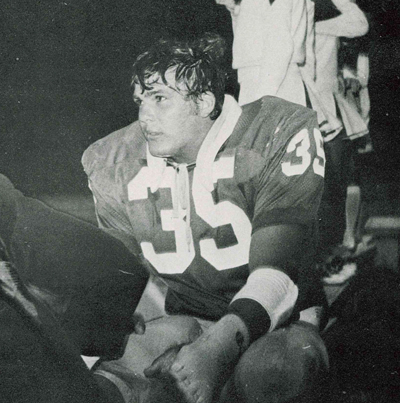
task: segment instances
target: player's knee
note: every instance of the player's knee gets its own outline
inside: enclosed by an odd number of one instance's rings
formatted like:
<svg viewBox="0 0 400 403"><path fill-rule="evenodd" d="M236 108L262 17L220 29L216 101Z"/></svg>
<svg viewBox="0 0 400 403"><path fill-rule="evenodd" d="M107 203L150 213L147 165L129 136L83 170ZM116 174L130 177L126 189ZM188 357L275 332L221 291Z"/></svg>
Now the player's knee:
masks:
<svg viewBox="0 0 400 403"><path fill-rule="evenodd" d="M293 399L300 402L303 396L306 402L311 398L325 381L328 367L328 359L325 347L317 332L310 329L291 326L273 332L256 341L241 358L235 370L235 389L241 400L247 403L264 401L273 402L289 402Z"/></svg>

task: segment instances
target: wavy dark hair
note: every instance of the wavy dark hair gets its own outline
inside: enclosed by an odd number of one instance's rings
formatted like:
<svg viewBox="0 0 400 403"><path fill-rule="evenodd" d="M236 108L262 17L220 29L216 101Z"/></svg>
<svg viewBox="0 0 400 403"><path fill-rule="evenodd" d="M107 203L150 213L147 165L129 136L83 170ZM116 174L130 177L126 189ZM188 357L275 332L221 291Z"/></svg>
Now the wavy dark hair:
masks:
<svg viewBox="0 0 400 403"><path fill-rule="evenodd" d="M215 97L216 103L214 109L209 116L213 121L220 115L224 100L226 80L226 74L224 65L225 41L221 36L211 33L207 33L202 36L193 40L162 39L155 43L150 49L138 56L133 66L132 86L140 85L143 91L151 89L151 84L160 78L166 86L170 86L165 76L169 69L175 69L175 81L187 91L187 96L197 102L205 92L211 92ZM154 76L154 81L148 80Z"/></svg>

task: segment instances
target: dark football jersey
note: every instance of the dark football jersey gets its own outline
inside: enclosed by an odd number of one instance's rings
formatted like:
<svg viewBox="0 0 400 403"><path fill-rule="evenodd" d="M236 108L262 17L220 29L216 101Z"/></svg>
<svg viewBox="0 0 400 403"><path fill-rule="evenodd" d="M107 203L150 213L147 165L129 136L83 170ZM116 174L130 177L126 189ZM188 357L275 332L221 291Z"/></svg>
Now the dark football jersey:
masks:
<svg viewBox="0 0 400 403"><path fill-rule="evenodd" d="M161 170L155 171L149 166L145 139L137 122L94 143L84 154L83 162L96 203L96 209L100 226L115 229L130 234L140 246L144 256L169 286L166 304L167 313L186 313L206 318L217 319L224 314L231 299L245 283L249 273L249 250L252 233L265 226L281 224L301 224L308 230L315 226L318 207L323 188L324 162L323 144L314 112L306 108L272 97L265 97L260 100L245 106L232 133L219 150L211 167L213 190L208 191L202 183L199 162L189 171L190 195L190 212L174 209L173 200L176 196L176 169L168 164ZM191 232L186 231L189 218Z"/></svg>

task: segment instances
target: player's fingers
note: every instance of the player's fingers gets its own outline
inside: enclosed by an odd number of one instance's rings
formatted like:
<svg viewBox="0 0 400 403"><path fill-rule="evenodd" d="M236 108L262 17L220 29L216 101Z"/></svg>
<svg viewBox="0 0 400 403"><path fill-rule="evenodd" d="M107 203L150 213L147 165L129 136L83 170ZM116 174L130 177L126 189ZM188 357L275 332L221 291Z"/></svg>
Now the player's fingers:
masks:
<svg viewBox="0 0 400 403"><path fill-rule="evenodd" d="M180 346L176 346L171 348L166 351L159 357L154 360L150 367L146 368L144 371L145 377L159 377L164 375L168 373L172 365L173 364L180 349Z"/></svg>
<svg viewBox="0 0 400 403"><path fill-rule="evenodd" d="M163 371L163 363L160 361L155 360L158 362L153 362L150 367L146 368L144 371L144 375L149 378L156 378L160 376Z"/></svg>

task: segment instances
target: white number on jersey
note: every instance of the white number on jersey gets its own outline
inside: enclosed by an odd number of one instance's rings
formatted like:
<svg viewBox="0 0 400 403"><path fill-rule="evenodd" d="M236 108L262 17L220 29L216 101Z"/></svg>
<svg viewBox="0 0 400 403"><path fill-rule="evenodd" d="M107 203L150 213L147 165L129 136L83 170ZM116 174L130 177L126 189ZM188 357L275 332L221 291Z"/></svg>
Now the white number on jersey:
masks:
<svg viewBox="0 0 400 403"><path fill-rule="evenodd" d="M289 161L282 163L282 170L285 175L288 176L300 175L304 173L311 164L311 157L310 148L311 144L309 131L305 128L303 129L292 138L287 148L287 153L290 154L295 153L296 160L294 162L293 158ZM314 128L313 139L315 142L317 155L313 161L313 170L317 175L324 176L325 156L322 137L318 129Z"/></svg>
<svg viewBox="0 0 400 403"><path fill-rule="evenodd" d="M218 248L214 239L204 239L200 241L200 252L202 257L218 270L224 270L248 263L251 234L251 222L243 210L229 201L225 201L215 204L211 194L202 185L197 176L197 168L195 168L192 192L196 214L213 228L224 225L230 224L238 241L235 245L224 248ZM176 252L160 253L156 252L151 242L142 242L141 245L144 256L160 273L171 274L184 272L195 258L195 251L192 236L189 246L186 237L186 227L184 211L180 209L178 218L173 218L173 210L161 210L162 231L174 231L176 247ZM147 199L151 173L148 167L143 167L128 185L128 200ZM213 164L213 182L216 183L220 179L234 177L234 156L222 158ZM175 190L174 181L175 169L167 166L160 188L170 188L173 198Z"/></svg>
<svg viewBox="0 0 400 403"><path fill-rule="evenodd" d="M179 217L175 218L171 209L161 210L161 221L163 231L174 231L175 236L176 252L158 253L155 250L152 242L141 242L141 248L146 259L161 273L170 274L179 273L183 273L193 260L195 256L193 238L191 237L189 246L186 237L186 225L184 219L184 213L182 209L179 209ZM148 185L151 180L150 176L152 171L147 167L143 167L128 185L128 196L129 200L135 200L146 199L148 196ZM174 185L175 171L173 167L167 167L164 174L162 183L160 185L161 188L170 188L174 199L176 190Z"/></svg>
<svg viewBox="0 0 400 403"><path fill-rule="evenodd" d="M219 249L214 239L205 239L200 241L200 248L202 257L218 270L224 270L242 265L247 264L249 260L249 253L252 227L249 219L243 210L229 201L225 201L215 204L211 194L202 187L201 181L196 179L197 172L195 170L193 184L193 198L197 214L213 228L224 225L231 224L238 243L236 245ZM234 157L224 157L213 164L213 182L216 183L219 179L228 178L232 178L234 174Z"/></svg>

